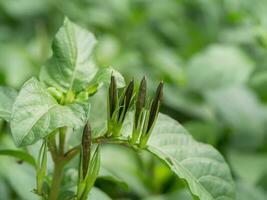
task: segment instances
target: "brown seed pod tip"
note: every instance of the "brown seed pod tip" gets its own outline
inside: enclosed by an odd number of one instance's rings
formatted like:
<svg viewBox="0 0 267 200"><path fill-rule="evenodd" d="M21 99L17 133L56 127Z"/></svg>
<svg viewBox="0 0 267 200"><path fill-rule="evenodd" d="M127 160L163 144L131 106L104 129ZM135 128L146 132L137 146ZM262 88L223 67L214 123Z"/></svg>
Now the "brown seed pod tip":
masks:
<svg viewBox="0 0 267 200"><path fill-rule="evenodd" d="M161 100L163 96L163 91L164 83L165 82L161 81L158 86L156 93L156 97L157 101L161 101Z"/></svg>

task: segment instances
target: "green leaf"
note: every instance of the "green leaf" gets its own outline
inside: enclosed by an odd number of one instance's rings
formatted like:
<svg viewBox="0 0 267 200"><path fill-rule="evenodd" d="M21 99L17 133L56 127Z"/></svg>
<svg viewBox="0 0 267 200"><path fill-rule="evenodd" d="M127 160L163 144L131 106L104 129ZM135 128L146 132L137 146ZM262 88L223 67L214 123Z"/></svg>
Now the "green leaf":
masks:
<svg viewBox="0 0 267 200"><path fill-rule="evenodd" d="M4 156L9 156L17 158L22 160L33 166L34 168L36 167L36 163L34 158L29 154L23 151L17 150L11 150L5 149L1 149L0 152L0 157L1 155Z"/></svg>
<svg viewBox="0 0 267 200"><path fill-rule="evenodd" d="M0 118L2 118L6 120L7 121L11 120L10 119L11 112L13 104L17 95L17 94L16 90L12 89L13 88L3 87L1 85L0 90Z"/></svg>
<svg viewBox="0 0 267 200"><path fill-rule="evenodd" d="M64 92L73 91L79 91L83 89L93 78L97 70L96 66L93 63L90 58L94 47L96 42L94 35L85 29L73 23L66 18L63 25L59 30L55 37L52 45L53 55L46 65L41 69L40 79L47 84L56 88Z"/></svg>
<svg viewBox="0 0 267 200"><path fill-rule="evenodd" d="M160 114L154 130L148 143L148 150L163 160L177 176L186 181L191 191L194 195L199 197L200 200L230 200L234 199L234 186L231 174L229 168L224 159L217 150L212 147L212 146L201 143L195 141L179 123L167 116Z"/></svg>
<svg viewBox="0 0 267 200"><path fill-rule="evenodd" d="M186 181L191 192L201 200L234 200L234 184L229 167L220 153L215 149L212 146L195 141L192 137L178 122L163 114L159 114L159 116L149 140L147 150L163 160L178 177ZM122 130L124 136L128 136L131 132L132 128L132 122L130 114Z"/></svg>
<svg viewBox="0 0 267 200"><path fill-rule="evenodd" d="M89 200L111 200L111 198L109 196L99 189L94 187L90 192L88 199Z"/></svg>
<svg viewBox="0 0 267 200"><path fill-rule="evenodd" d="M186 180L192 193L197 196L202 200L225 199L234 199L234 187L230 171L222 156L214 149L211 146L196 142L179 123L164 115L160 115L148 144L148 149L157 156L166 162L173 171L181 178Z"/></svg>
<svg viewBox="0 0 267 200"><path fill-rule="evenodd" d="M17 146L22 146L29 145L34 143L40 139L45 137L57 128L67 126L76 129L82 127L87 119L87 112L88 106L81 104L72 104L64 106L57 104L57 102L50 94L46 89L36 78L32 78L24 84L14 104L11 117L11 130L14 141Z"/></svg>
<svg viewBox="0 0 267 200"><path fill-rule="evenodd" d="M192 58L188 65L187 71L188 81L189 87L195 91L200 92L218 88L231 85L238 85L243 83L247 81L253 69L253 64L240 49L231 46L213 45L207 49L203 52L196 55Z"/></svg>

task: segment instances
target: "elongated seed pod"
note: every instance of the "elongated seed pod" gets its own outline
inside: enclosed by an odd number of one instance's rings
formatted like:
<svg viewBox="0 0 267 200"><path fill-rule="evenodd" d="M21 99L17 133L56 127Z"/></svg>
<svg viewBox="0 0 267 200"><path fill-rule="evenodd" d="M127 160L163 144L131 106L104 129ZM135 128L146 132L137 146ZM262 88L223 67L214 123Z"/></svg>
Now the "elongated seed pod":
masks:
<svg viewBox="0 0 267 200"><path fill-rule="evenodd" d="M156 119L155 119L158 113L158 111L160 104L163 94L163 83L162 80L158 86L155 97L154 98L151 106L150 109L149 119L147 128L146 132L147 134L150 130L153 124Z"/></svg>
<svg viewBox="0 0 267 200"><path fill-rule="evenodd" d="M91 141L91 128L89 124L90 123L87 123L84 129L82 139L82 169L83 177L84 179L87 173L90 161L90 157Z"/></svg>
<svg viewBox="0 0 267 200"><path fill-rule="evenodd" d="M125 106L126 110L129 108L131 100L133 95L134 85L134 79L132 79L127 88L125 94Z"/></svg>
<svg viewBox="0 0 267 200"><path fill-rule="evenodd" d="M117 87L115 78L112 74L109 88L109 115L111 119L112 117L112 116L115 110L116 110L117 102Z"/></svg>
<svg viewBox="0 0 267 200"><path fill-rule="evenodd" d="M146 78L145 75L141 81L138 92L138 94L136 102L135 120L134 124L135 126L135 128L137 128L139 119L142 109L145 106L146 100L147 85Z"/></svg>
<svg viewBox="0 0 267 200"><path fill-rule="evenodd" d="M123 115L122 117L122 121L123 121L130 106L131 100L133 95L134 87L134 80L132 79L130 83L128 85L124 94L123 99L122 97L122 102L120 104L119 117L120 119L121 115Z"/></svg>

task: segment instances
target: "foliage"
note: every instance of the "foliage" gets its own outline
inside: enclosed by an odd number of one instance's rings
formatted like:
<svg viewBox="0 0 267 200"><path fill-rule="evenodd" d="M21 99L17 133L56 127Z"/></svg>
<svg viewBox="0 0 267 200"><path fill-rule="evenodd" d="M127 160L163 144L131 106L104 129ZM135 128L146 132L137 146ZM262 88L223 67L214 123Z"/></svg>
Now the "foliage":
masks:
<svg viewBox="0 0 267 200"><path fill-rule="evenodd" d="M87 184L92 188L90 195L91 199L147 199L235 199L265 199L267 186L266 177L266 115L266 77L267 72L266 47L267 42L266 11L267 5L265 1L236 0L199 1L171 0L167 1L115 0L44 1L22 0L17 3L0 0L0 84L0 156L0 199L38 199L37 192L46 199L53 184L54 158L50 156L53 150L53 144L60 146L60 137L65 139L64 148L56 153L62 157L68 155L66 162L54 162L65 166L58 199L67 199L77 194L77 183L86 184L81 176L81 144L85 123L90 122L93 143L91 147L91 162L100 161L99 172L93 187L91 181ZM134 91L128 111L117 111L111 125L118 128L118 136L104 136L109 129L108 105L107 100L111 74L115 77L117 87L119 107L125 107L123 95L133 77L137 83L146 75L148 97L154 97L156 84L164 79L164 95L158 119L153 125L153 129L144 145L140 145L139 140L134 139L130 140L133 132L136 101L140 84L134 83ZM144 110L150 110L152 99L147 98ZM122 112L128 113L123 121L118 120ZM139 137L145 127L141 126L141 130L135 130ZM95 150L99 151L99 159L95 155Z"/></svg>

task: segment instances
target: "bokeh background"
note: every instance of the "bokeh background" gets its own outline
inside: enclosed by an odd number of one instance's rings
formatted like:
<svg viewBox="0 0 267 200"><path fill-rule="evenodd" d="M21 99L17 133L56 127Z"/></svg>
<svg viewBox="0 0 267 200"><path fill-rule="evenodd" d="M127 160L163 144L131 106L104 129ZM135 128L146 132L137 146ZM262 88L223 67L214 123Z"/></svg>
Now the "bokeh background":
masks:
<svg viewBox="0 0 267 200"><path fill-rule="evenodd" d="M97 66L102 67L112 66L121 72L128 80L133 77L139 81L144 74L148 77L150 90L155 88L160 79L165 81L164 100L161 111L175 118L187 128L196 140L211 144L223 154L229 164L236 182L237 200L267 200L267 1L261 0L99 0L95 1L91 0L0 0L0 84L18 89L31 76L38 75L40 68L51 54L50 47L53 36L63 22L64 16L68 16L71 20L93 32L96 36L98 41L94 56ZM118 175L130 186L125 186L124 182L114 184L111 180L98 180L96 185L109 194L113 199L180 200L192 199L182 181L174 177L162 163L147 155L137 158L128 150L111 147L106 152L106 165L112 170L122 167ZM27 188L33 184L30 170L11 159L0 157L0 200L19 199L30 200ZM12 145L8 125L0 121L0 145ZM115 154L126 159L118 163L110 159Z"/></svg>

